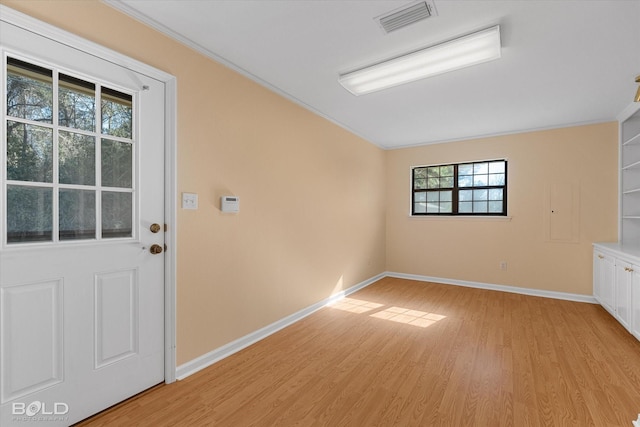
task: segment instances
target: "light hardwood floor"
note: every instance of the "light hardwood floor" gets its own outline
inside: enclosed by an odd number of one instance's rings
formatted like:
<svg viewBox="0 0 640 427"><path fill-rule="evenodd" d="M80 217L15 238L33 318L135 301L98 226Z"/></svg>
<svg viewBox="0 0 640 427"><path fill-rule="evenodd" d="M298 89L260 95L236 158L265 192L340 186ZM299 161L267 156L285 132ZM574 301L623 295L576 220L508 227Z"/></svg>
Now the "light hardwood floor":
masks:
<svg viewBox="0 0 640 427"><path fill-rule="evenodd" d="M248 348L172 385L161 385L80 424L84 426L413 426L617 426L630 426L640 411L640 343L598 305L391 278L384 278L331 307L327 307Z"/></svg>

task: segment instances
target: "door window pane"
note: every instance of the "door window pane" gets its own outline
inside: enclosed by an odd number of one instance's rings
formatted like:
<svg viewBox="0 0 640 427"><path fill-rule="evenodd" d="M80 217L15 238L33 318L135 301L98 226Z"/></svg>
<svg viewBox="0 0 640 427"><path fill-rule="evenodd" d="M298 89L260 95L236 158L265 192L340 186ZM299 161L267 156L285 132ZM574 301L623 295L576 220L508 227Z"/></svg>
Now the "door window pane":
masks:
<svg viewBox="0 0 640 427"><path fill-rule="evenodd" d="M95 192L87 190L78 190L62 189L59 193L59 240L95 239L96 235L96 223Z"/></svg>
<svg viewBox="0 0 640 427"><path fill-rule="evenodd" d="M91 136L71 132L59 131L59 182L65 184L90 185L95 185L95 138Z"/></svg>
<svg viewBox="0 0 640 427"><path fill-rule="evenodd" d="M132 194L120 192L102 192L102 238L132 237L132 218L133 214L132 207Z"/></svg>
<svg viewBox="0 0 640 427"><path fill-rule="evenodd" d="M9 185L7 188L7 243L14 243L31 242L42 241L52 241L52 189L46 188L32 187Z"/></svg>
<svg viewBox="0 0 640 427"><path fill-rule="evenodd" d="M104 87L101 90L102 134L132 139L132 97L130 95Z"/></svg>
<svg viewBox="0 0 640 427"><path fill-rule="evenodd" d="M109 187L132 188L132 145L127 143L103 139L101 151L102 173L102 185Z"/></svg>
<svg viewBox="0 0 640 427"><path fill-rule="evenodd" d="M52 123L53 109L53 95L52 72L53 71L18 60L11 58L7 58L7 95L6 104L8 116L47 123Z"/></svg>
<svg viewBox="0 0 640 427"><path fill-rule="evenodd" d="M53 170L52 164L53 150L53 133L52 129L39 126L11 121L7 121L7 179L11 180L37 182L52 182Z"/></svg>
<svg viewBox="0 0 640 427"><path fill-rule="evenodd" d="M72 128L88 131L95 131L95 85L86 81L62 74L60 74L59 81L59 125Z"/></svg>
<svg viewBox="0 0 640 427"><path fill-rule="evenodd" d="M7 243L42 242L58 242L93 239L132 237L136 234L133 223L135 200L133 188L134 172L133 105L133 96L102 86L97 82L81 79L51 67L46 68L9 58L5 64L6 78L5 104L7 113L3 118L3 149L6 161L2 168L7 180L0 183L5 198L0 205L4 207L6 239Z"/></svg>

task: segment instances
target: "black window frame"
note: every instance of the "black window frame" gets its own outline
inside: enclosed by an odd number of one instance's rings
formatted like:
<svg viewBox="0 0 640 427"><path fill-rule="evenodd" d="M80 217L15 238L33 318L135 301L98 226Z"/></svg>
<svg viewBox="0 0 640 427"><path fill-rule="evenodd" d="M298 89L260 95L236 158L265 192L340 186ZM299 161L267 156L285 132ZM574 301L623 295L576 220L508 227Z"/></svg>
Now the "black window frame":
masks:
<svg viewBox="0 0 640 427"><path fill-rule="evenodd" d="M508 163L507 159L490 159L492 160L472 161L466 162L413 166L411 169L411 216L421 217L422 216L490 216L492 217L507 216L508 180ZM459 186L459 170L460 166L489 164L493 162L504 162L504 185L490 185L487 181L487 185L469 186ZM485 212L459 212L459 195L460 191L471 190L491 190L493 189L502 189L502 210L499 212ZM428 180L428 177L416 177L417 170L425 170L429 168L440 168L442 167L453 167L453 187L448 187L416 188L417 180ZM428 193L440 193L444 191L451 191L451 212L416 212L416 207L418 203L424 203L427 211L428 201L416 201L416 193L425 193L425 200L428 200ZM438 174L438 179L444 177L448 178L450 175L442 175ZM472 175L465 174L461 176L470 176L474 177L475 173ZM500 200L490 200L487 196L487 202ZM491 175L487 170L487 176Z"/></svg>

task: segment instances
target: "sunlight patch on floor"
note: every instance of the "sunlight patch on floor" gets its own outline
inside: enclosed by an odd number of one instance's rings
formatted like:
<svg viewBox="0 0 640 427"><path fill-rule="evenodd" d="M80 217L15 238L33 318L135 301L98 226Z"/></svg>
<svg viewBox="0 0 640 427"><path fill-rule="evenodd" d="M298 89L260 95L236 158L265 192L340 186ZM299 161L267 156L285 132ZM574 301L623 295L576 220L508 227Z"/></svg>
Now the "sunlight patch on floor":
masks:
<svg viewBox="0 0 640 427"><path fill-rule="evenodd" d="M368 301L351 298L344 298L328 306L344 311L360 314L379 310L369 315L372 317L410 325L425 328L447 317L443 315L393 306L379 311L385 305Z"/></svg>
<svg viewBox="0 0 640 427"><path fill-rule="evenodd" d="M391 307L389 308L370 315L370 316L400 323L402 323L425 328L445 318L443 315L398 307Z"/></svg>
<svg viewBox="0 0 640 427"><path fill-rule="evenodd" d="M363 313L379 308L383 306L383 304L374 303L367 301L349 298L344 298L330 305L333 308L354 313Z"/></svg>

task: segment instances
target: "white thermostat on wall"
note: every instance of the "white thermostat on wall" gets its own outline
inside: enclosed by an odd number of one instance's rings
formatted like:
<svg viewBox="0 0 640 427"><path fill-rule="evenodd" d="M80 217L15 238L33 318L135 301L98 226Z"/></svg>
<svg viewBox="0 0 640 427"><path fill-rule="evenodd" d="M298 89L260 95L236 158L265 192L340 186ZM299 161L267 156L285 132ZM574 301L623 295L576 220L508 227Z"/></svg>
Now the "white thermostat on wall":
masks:
<svg viewBox="0 0 640 427"><path fill-rule="evenodd" d="M221 211L227 213L239 213L239 198L236 196L221 196Z"/></svg>

